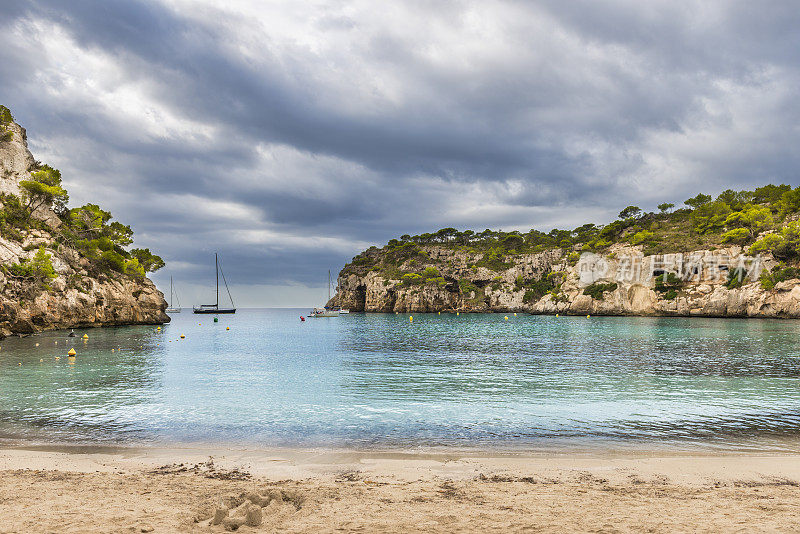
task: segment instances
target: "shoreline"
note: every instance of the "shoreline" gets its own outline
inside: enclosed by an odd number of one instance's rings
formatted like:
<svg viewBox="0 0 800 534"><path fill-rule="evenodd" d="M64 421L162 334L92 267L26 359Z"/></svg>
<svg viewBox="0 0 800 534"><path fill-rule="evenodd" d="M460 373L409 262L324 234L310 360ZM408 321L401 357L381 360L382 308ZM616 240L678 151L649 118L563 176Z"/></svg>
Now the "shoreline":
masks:
<svg viewBox="0 0 800 534"><path fill-rule="evenodd" d="M589 451L504 451L445 448L433 449L378 449L374 450L318 447L312 448L262 448L216 445L150 445L120 445L9 444L0 446L0 471L31 468L59 471L90 472L121 470L144 470L176 463L201 463L213 458L220 468L246 471L253 476L270 479L292 472L291 479L313 478L355 469L366 472L396 476L403 471L411 472L421 469L430 476L474 476L463 469L466 465L471 469L528 471L556 473L587 469L605 471L637 468L655 474L679 478L684 482L701 483L710 477L782 476L800 481L800 453L774 452L659 450L653 449Z"/></svg>
<svg viewBox="0 0 800 534"><path fill-rule="evenodd" d="M545 456L464 455L458 451L431 453L402 450L371 452L334 449L265 449L85 446L78 451L71 445L0 447L0 532L224 532L224 525L211 525L215 511L223 502L231 519L246 504L245 495L263 495L258 526L242 526L240 532L368 532L563 531L646 531L657 532L708 531L797 531L800 527L797 511L800 493L800 454L749 455L737 454L651 454L595 456L560 454Z"/></svg>

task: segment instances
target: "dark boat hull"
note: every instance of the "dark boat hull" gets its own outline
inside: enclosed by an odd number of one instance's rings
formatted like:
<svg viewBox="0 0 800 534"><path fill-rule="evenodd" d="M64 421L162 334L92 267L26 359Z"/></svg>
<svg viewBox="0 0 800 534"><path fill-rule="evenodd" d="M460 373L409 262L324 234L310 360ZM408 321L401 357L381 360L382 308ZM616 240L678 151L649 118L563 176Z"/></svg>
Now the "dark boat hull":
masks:
<svg viewBox="0 0 800 534"><path fill-rule="evenodd" d="M192 311L196 314L234 314L237 310L234 308L221 308L219 309L195 309Z"/></svg>

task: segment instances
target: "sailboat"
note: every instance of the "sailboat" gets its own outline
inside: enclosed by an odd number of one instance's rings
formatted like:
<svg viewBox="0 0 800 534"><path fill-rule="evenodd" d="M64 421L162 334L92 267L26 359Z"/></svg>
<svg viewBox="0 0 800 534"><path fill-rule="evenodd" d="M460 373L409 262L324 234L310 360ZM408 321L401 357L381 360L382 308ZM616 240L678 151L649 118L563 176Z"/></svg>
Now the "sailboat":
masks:
<svg viewBox="0 0 800 534"><path fill-rule="evenodd" d="M232 314L236 312L236 310L226 281L218 260L218 256L216 252L215 254L216 284L216 304L203 304L199 306L194 306L192 311L196 314ZM219 306L219 276L221 272L226 290L231 301L231 307L227 308Z"/></svg>
<svg viewBox="0 0 800 534"><path fill-rule="evenodd" d="M173 286L173 280L170 276L170 302L169 306L166 310L167 313L181 313L180 302L178 298L178 306L174 308L173 302L173 298L178 296L174 291Z"/></svg>
<svg viewBox="0 0 800 534"><path fill-rule="evenodd" d="M337 317L342 314L348 314L350 310L344 310L337 306L327 306L327 305L322 308L314 308L309 315L311 317ZM331 298L331 273L329 269L328 274L328 303Z"/></svg>

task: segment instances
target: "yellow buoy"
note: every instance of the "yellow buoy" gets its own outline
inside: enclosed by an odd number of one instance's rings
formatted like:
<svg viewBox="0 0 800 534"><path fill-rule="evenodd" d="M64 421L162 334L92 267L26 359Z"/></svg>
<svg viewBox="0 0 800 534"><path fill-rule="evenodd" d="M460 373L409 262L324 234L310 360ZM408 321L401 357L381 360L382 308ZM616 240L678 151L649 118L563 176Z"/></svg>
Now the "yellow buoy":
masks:
<svg viewBox="0 0 800 534"><path fill-rule="evenodd" d="M75 356L76 354L76 350L75 352L74 348L71 348L68 352L68 356Z"/></svg>
<svg viewBox="0 0 800 534"><path fill-rule="evenodd" d="M40 359L40 362L43 362L43 359Z"/></svg>
<svg viewBox="0 0 800 534"><path fill-rule="evenodd" d="M230 330L230 327L226 327L226 330Z"/></svg>
<svg viewBox="0 0 800 534"><path fill-rule="evenodd" d="M162 328L159 326L158 328L157 326L157 331L161 331Z"/></svg>
<svg viewBox="0 0 800 534"><path fill-rule="evenodd" d="M35 345L37 348L40 344L39 343L35 343Z"/></svg>
<svg viewBox="0 0 800 534"><path fill-rule="evenodd" d="M116 352L114 351L116 350L112 348L112 353Z"/></svg>
<svg viewBox="0 0 800 534"><path fill-rule="evenodd" d="M185 335L181 334L180 337L181 339L185 339Z"/></svg>
<svg viewBox="0 0 800 534"><path fill-rule="evenodd" d="M513 315L516 317L517 315L516 311Z"/></svg>
<svg viewBox="0 0 800 534"><path fill-rule="evenodd" d="M442 312L437 312L437 315L440 315L441 313Z"/></svg>
<svg viewBox="0 0 800 534"><path fill-rule="evenodd" d="M461 312L457 312L457 317L460 313Z"/></svg>
<svg viewBox="0 0 800 534"><path fill-rule="evenodd" d="M88 339L88 335L86 334L84 334L83 337L83 339Z"/></svg>
<svg viewBox="0 0 800 534"><path fill-rule="evenodd" d="M55 359L58 360L61 358L58 356L56 356Z"/></svg>
<svg viewBox="0 0 800 534"><path fill-rule="evenodd" d="M589 318L590 318L590 316L588 313L586 317Z"/></svg>
<svg viewBox="0 0 800 534"><path fill-rule="evenodd" d="M55 341L54 344L57 345L58 343L58 341Z"/></svg>
<svg viewBox="0 0 800 534"><path fill-rule="evenodd" d="M21 366L22 364L22 362L19 362L18 365Z"/></svg>
<svg viewBox="0 0 800 534"><path fill-rule="evenodd" d="M508 321L506 320L508 320L508 316L504 316L504 320Z"/></svg>
<svg viewBox="0 0 800 534"><path fill-rule="evenodd" d="M558 318L559 316L558 312L555 316L556 317Z"/></svg>
<svg viewBox="0 0 800 534"><path fill-rule="evenodd" d="M409 321L412 322L413 322L413 316L409 316Z"/></svg>

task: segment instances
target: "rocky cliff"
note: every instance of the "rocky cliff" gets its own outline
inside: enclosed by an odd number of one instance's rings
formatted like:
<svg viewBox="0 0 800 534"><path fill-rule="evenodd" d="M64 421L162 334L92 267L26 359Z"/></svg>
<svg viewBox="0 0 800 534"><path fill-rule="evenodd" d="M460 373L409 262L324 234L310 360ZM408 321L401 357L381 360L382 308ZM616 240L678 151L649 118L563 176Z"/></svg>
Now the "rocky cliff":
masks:
<svg viewBox="0 0 800 534"><path fill-rule="evenodd" d="M511 254L488 263L484 254L472 252L465 247L431 246L420 246L411 256L397 259L384 249L373 248L357 257L339 274L337 292L330 304L356 311L379 312L435 312L439 311L506 312L528 312L536 314L654 315L729 317L800 317L800 280L795 269L784 269L785 276L776 282L765 281L764 274L770 274L779 264L770 256L756 258L743 255L739 246L661 255L643 255L642 246L615 245L600 254L555 249L533 254ZM385 267L394 259L393 267Z"/></svg>
<svg viewBox="0 0 800 534"><path fill-rule="evenodd" d="M139 273L129 274L97 269L97 263L70 244L58 230L63 221L48 205L33 211L30 224L15 224L8 212L10 203L16 202L21 194L20 181L29 179L37 164L28 149L25 129L12 121L6 121L2 126L0 141L0 191L2 195L0 220L0 338L15 334L28 334L43 330L85 326L137 324L159 324L169 321L164 298L151 281ZM19 266L33 265L37 254L46 260L46 276L39 277L20 274Z"/></svg>

